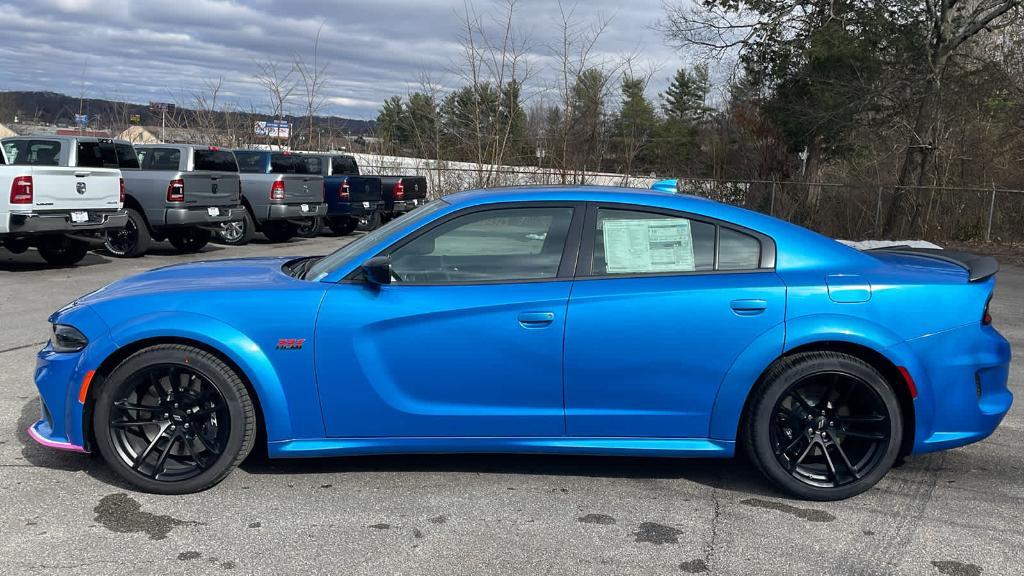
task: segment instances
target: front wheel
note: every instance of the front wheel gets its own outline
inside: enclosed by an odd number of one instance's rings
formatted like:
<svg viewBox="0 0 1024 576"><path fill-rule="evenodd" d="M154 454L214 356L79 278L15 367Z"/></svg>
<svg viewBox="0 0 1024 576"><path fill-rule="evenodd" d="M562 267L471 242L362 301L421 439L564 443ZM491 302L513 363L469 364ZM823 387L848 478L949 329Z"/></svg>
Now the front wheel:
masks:
<svg viewBox="0 0 1024 576"><path fill-rule="evenodd" d="M158 344L136 352L120 363L102 383L96 399L93 420L97 446L105 461L119 476L143 491L161 494L184 494L204 490L218 483L243 461L254 445L256 420L252 402L240 377L219 358L201 349L181 344Z"/></svg>
<svg viewBox="0 0 1024 576"><path fill-rule="evenodd" d="M891 386L877 370L859 358L836 352L806 352L782 359L771 368L752 398L745 430L745 445L751 459L766 476L784 490L800 498L815 500L841 500L868 490L890 470L899 454L902 440L902 418L897 398Z"/></svg>
<svg viewBox="0 0 1024 576"><path fill-rule="evenodd" d="M85 241L69 238L65 236L49 236L38 240L37 248L42 258L48 263L55 266L68 266L76 264L84 258L89 249L89 244Z"/></svg>
<svg viewBox="0 0 1024 576"><path fill-rule="evenodd" d="M167 236L170 243L179 251L183 253L191 253L198 252L209 243L212 235L210 231L198 228L187 228L189 229L176 230L169 232Z"/></svg>

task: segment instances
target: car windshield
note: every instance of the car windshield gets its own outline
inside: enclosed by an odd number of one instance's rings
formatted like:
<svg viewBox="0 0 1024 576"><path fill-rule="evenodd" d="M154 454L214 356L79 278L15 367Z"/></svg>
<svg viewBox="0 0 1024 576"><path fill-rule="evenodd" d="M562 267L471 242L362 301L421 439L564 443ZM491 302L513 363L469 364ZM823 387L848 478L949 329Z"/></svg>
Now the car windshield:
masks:
<svg viewBox="0 0 1024 576"><path fill-rule="evenodd" d="M362 253L368 248L389 235L395 230L412 223L420 221L444 207L445 203L440 200L436 200L419 207L391 221L385 225L361 237L319 260L303 277L309 280L318 281L345 265L354 257Z"/></svg>

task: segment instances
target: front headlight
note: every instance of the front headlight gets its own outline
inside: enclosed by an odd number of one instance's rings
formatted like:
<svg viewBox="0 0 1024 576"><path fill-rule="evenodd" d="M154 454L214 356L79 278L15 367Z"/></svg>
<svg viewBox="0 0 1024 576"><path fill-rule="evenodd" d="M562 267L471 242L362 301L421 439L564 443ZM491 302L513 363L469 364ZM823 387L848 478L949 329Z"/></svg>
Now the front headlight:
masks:
<svg viewBox="0 0 1024 576"><path fill-rule="evenodd" d="M88 343L88 339L78 330L72 326L60 324L53 324L53 330L52 347L55 352L76 352L84 349Z"/></svg>

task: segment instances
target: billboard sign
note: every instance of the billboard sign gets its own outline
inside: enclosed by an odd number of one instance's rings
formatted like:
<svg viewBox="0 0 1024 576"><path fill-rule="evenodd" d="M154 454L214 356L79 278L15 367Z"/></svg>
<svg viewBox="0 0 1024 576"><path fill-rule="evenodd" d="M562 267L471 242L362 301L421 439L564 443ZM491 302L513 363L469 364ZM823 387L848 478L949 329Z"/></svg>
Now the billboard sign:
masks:
<svg viewBox="0 0 1024 576"><path fill-rule="evenodd" d="M256 121L254 129L255 135L269 138L286 139L290 138L290 123L287 121Z"/></svg>
<svg viewBox="0 0 1024 576"><path fill-rule="evenodd" d="M75 114L74 117L75 124L82 126L86 126L89 122L89 115L85 114Z"/></svg>

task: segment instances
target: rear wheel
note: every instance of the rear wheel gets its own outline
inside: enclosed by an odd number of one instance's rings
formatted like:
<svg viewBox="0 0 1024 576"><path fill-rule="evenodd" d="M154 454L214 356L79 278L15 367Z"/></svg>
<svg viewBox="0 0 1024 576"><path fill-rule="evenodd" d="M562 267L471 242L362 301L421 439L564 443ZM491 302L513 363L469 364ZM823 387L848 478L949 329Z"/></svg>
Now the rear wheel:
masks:
<svg viewBox="0 0 1024 576"><path fill-rule="evenodd" d="M346 217L334 217L327 219L327 224L334 233L342 236L350 234L355 230L359 222L357 219Z"/></svg>
<svg viewBox="0 0 1024 576"><path fill-rule="evenodd" d="M295 236L296 232L296 225L290 222L284 221L270 221L263 224L262 232L266 238L272 242L286 242Z"/></svg>
<svg viewBox="0 0 1024 576"><path fill-rule="evenodd" d="M179 251L185 253L191 253L198 252L209 243L212 235L210 231L198 228L189 228L169 232L167 236L169 242Z"/></svg>
<svg viewBox="0 0 1024 576"><path fill-rule="evenodd" d="M151 236L145 220L139 212L129 207L126 211L128 218L124 229L108 230L104 246L111 255L118 257L132 258L141 256L146 253L151 242Z"/></svg>
<svg viewBox="0 0 1024 576"><path fill-rule="evenodd" d="M206 489L221 481L248 455L254 445L256 420L252 402L239 375L216 356L194 347L176 344L159 344L142 350L130 356L117 366L103 384L96 399L93 421L97 445L104 459L117 474L141 490L162 494L184 494Z"/></svg>
<svg viewBox="0 0 1024 576"><path fill-rule="evenodd" d="M853 496L869 489L881 479L893 465L898 455L902 439L902 417L895 393L882 375L866 362L846 354L831 352L806 352L784 359L771 368L754 396L748 415L745 444L751 459L770 480L797 497L815 500L837 500Z"/></svg>
<svg viewBox="0 0 1024 576"><path fill-rule="evenodd" d="M386 222L381 212L374 212L358 223L358 228L369 231L379 228L382 224Z"/></svg>
<svg viewBox="0 0 1024 576"><path fill-rule="evenodd" d="M246 244L251 240L254 233L254 225L253 220L247 208L243 214L243 219L238 221L223 223L220 231L217 233L219 241L228 245L242 245Z"/></svg>
<svg viewBox="0 0 1024 576"><path fill-rule="evenodd" d="M65 236L47 236L38 241L37 248L41 256L47 263L57 266L69 266L77 263L83 259L89 250L89 244L85 241L69 238Z"/></svg>
<svg viewBox="0 0 1024 576"><path fill-rule="evenodd" d="M313 217L305 220L302 224L296 227L296 235L303 238L313 238L319 235L323 228L323 223L321 218L317 217Z"/></svg>

